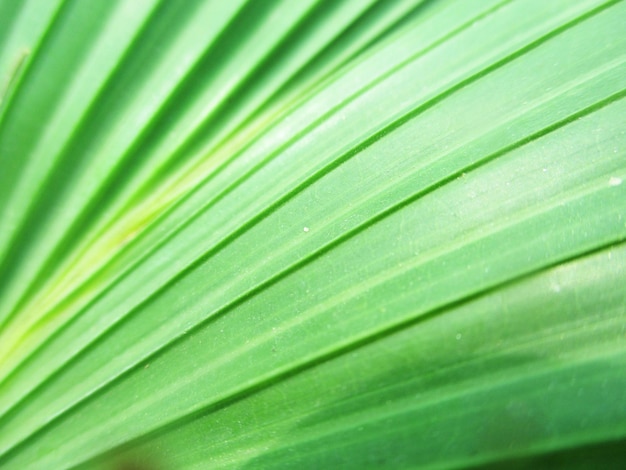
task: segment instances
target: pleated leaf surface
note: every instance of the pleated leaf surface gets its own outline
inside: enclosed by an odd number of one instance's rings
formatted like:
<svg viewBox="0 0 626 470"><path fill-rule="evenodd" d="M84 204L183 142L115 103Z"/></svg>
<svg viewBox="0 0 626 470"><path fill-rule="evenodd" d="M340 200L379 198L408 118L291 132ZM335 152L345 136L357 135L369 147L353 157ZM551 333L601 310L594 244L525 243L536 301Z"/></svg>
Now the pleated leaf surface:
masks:
<svg viewBox="0 0 626 470"><path fill-rule="evenodd" d="M0 0L0 469L399 468L615 468L626 454L626 0Z"/></svg>

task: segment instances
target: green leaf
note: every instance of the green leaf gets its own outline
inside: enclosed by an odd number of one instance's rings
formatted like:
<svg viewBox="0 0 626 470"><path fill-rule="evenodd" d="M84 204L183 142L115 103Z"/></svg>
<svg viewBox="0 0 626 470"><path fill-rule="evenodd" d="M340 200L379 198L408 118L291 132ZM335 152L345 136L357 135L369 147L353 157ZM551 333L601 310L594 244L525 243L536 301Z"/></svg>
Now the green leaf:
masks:
<svg viewBox="0 0 626 470"><path fill-rule="evenodd" d="M460 468L615 467L624 457L626 433L626 183L626 34L626 2L613 0L301 0L92 0L1 0L0 13L0 467L5 468L253 468Z"/></svg>

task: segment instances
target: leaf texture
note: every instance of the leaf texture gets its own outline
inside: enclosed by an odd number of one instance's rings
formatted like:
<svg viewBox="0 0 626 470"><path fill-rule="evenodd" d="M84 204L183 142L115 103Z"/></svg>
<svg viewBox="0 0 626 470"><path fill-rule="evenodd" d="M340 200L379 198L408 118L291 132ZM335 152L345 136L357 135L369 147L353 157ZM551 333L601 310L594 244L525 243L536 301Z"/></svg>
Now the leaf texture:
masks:
<svg viewBox="0 0 626 470"><path fill-rule="evenodd" d="M1 0L0 13L0 468L117 468L140 462L147 468L457 468L526 465L615 465L626 434L626 183L626 34L626 2L613 0L395 0L383 1L347 0L116 0Z"/></svg>

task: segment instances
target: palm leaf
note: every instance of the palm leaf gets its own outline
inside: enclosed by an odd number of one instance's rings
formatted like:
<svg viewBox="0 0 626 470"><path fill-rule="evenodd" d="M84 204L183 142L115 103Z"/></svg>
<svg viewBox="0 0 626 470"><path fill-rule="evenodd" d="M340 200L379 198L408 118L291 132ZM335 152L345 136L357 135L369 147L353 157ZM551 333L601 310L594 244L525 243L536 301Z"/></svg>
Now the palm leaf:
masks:
<svg viewBox="0 0 626 470"><path fill-rule="evenodd" d="M626 290L626 135L623 126L626 109L626 2L601 0L274 1L164 0L1 0L0 5L0 464L3 468L122 468L139 463L147 468L455 468L521 465L616 466L626 434Z"/></svg>

